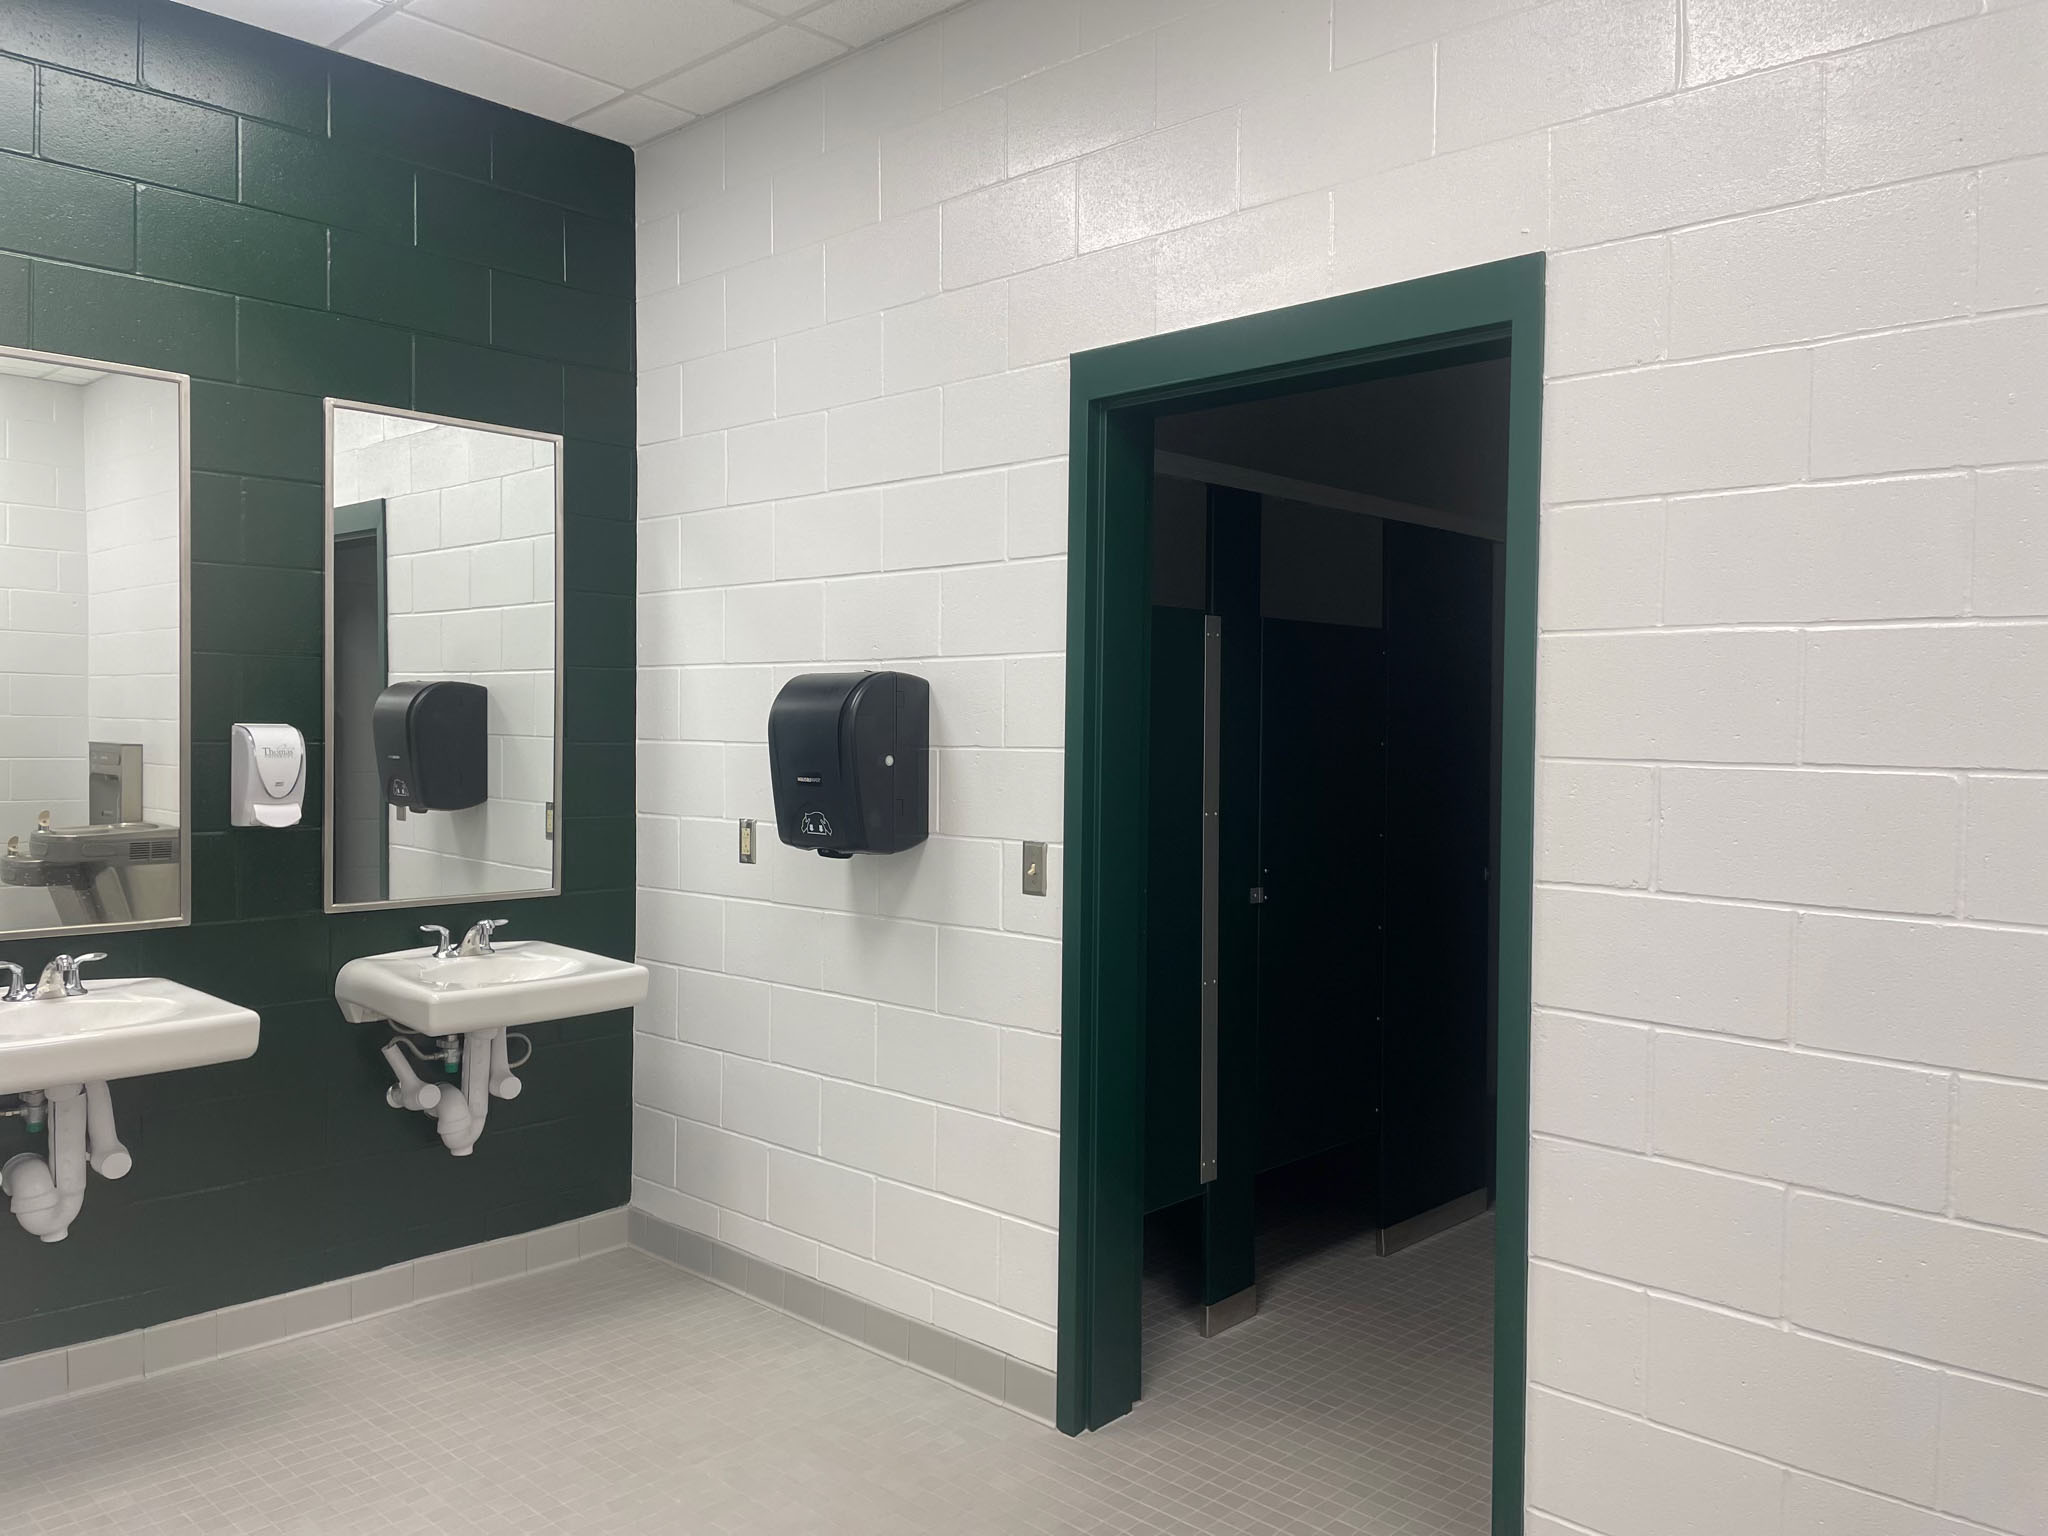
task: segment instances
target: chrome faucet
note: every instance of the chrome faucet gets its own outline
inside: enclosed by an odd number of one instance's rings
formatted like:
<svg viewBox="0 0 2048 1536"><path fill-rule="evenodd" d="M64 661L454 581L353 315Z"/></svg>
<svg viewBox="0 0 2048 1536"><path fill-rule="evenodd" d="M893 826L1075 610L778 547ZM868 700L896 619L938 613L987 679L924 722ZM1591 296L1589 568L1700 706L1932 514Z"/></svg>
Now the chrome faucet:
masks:
<svg viewBox="0 0 2048 1536"><path fill-rule="evenodd" d="M485 919L479 921L468 930L456 952L464 957L494 953L492 938L497 930L508 925L508 920Z"/></svg>
<svg viewBox="0 0 2048 1536"><path fill-rule="evenodd" d="M33 995L25 982L25 975L22 966L11 962L0 962L0 969L9 973L10 979L4 995L0 995L0 1001L9 1002L20 1002L28 999Z"/></svg>
<svg viewBox="0 0 2048 1536"><path fill-rule="evenodd" d="M87 992L80 975L82 965L107 959L106 952L93 952L76 956L61 954L53 958L44 968L32 996L38 1000L86 996Z"/></svg>
<svg viewBox="0 0 2048 1536"><path fill-rule="evenodd" d="M434 950L434 959L453 959L457 952L447 927L435 924L420 925L421 932L439 935Z"/></svg>

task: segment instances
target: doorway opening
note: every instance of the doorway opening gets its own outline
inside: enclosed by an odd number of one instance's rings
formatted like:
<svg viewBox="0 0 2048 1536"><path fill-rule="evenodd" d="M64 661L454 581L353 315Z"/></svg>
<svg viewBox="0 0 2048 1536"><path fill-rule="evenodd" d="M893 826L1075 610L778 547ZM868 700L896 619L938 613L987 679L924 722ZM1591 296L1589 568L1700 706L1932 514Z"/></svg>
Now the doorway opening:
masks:
<svg viewBox="0 0 2048 1536"><path fill-rule="evenodd" d="M1533 256L1075 357L1059 1424L1071 1433L1104 1426L1146 1398L1149 1411L1262 1420L1314 1438L1411 1529L1451 1533L1520 1531L1525 1296L1536 467L1543 267Z"/></svg>

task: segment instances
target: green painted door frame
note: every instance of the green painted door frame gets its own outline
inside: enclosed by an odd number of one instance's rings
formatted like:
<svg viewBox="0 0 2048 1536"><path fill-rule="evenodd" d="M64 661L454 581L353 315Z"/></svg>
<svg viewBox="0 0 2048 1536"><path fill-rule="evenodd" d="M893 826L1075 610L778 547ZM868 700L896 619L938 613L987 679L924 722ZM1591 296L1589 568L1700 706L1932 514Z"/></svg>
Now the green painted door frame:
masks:
<svg viewBox="0 0 2048 1536"><path fill-rule="evenodd" d="M1152 421L1157 415L1504 353L1510 358L1509 478L1506 517L1499 905L1499 1032L1493 1514L1494 1536L1518 1536L1522 1529L1525 1396L1535 652L1544 257L1539 253L1074 355L1071 370L1069 594L1060 1255L1057 1424L1069 1434L1099 1427L1127 1412L1139 1395L1142 1238L1142 1027L1145 983Z"/></svg>

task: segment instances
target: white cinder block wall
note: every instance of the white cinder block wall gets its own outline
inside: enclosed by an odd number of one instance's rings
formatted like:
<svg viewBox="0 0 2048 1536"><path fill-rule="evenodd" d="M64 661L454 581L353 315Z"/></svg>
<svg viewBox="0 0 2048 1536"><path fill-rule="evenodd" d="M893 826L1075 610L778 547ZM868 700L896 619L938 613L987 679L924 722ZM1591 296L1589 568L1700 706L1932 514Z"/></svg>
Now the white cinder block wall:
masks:
<svg viewBox="0 0 2048 1536"><path fill-rule="evenodd" d="M1053 1358L1058 904L1017 897L1017 838L1059 838L1067 355L1074 350L1541 248L1552 251L1545 398L1530 1459L1531 1530L1543 1533L2048 1533L2048 705L2048 8L1956 0L1437 0L982 0L641 152L641 950L659 977L637 1041L636 1198L647 1210L1043 1364ZM731 817L771 815L761 734L773 689L796 670L902 663L932 677L938 738L934 839L917 855L833 865L765 843L758 867L737 865Z"/></svg>

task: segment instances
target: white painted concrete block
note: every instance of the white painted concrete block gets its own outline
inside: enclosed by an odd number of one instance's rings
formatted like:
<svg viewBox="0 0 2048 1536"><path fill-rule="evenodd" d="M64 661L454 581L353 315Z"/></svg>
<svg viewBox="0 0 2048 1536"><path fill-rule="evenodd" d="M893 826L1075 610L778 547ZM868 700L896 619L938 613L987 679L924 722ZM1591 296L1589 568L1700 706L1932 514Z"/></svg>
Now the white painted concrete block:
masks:
<svg viewBox="0 0 2048 1536"><path fill-rule="evenodd" d="M2048 1235L2048 1086L1963 1078L1957 1085L1953 1188L1955 1214L1966 1219Z"/></svg>
<svg viewBox="0 0 2048 1536"><path fill-rule="evenodd" d="M1057 841L1061 835L1064 810L1064 762L1061 752L1042 750L949 749L936 753L933 817L933 832L949 836Z"/></svg>
<svg viewBox="0 0 2048 1536"><path fill-rule="evenodd" d="M877 1086L940 1104L994 1114L999 1102L999 1031L992 1027L914 1010L885 1007L878 1014Z"/></svg>
<svg viewBox="0 0 2048 1536"><path fill-rule="evenodd" d="M1520 10L1444 37L1436 49L1436 140L1439 150L1457 149L1580 118L1670 92L1675 80L1679 33L1677 0L1564 0L1541 8Z"/></svg>
<svg viewBox="0 0 2048 1536"><path fill-rule="evenodd" d="M1432 151L1432 108L1436 86L1433 51L1427 46L1399 51L1322 75L1312 75L1244 102L1240 123L1239 196L1248 207L1334 186L1427 158Z"/></svg>
<svg viewBox="0 0 2048 1536"><path fill-rule="evenodd" d="M1545 497L1559 501L1607 499L1797 481L1807 473L1809 362L1804 352L1774 352L1557 381L1546 390L1544 477Z"/></svg>
<svg viewBox="0 0 2048 1536"><path fill-rule="evenodd" d="M1530 1243L1534 1256L1655 1288L1768 1316L1778 1313L1786 1191L1777 1185L1658 1161L1631 1153L1537 1137L1532 1158Z"/></svg>
<svg viewBox="0 0 2048 1536"><path fill-rule="evenodd" d="M1645 1149L1650 1108L1649 1074L1652 1031L1640 1026L1539 1011L1533 1017L1531 1125L1538 1132L1640 1151Z"/></svg>
<svg viewBox="0 0 2048 1536"><path fill-rule="evenodd" d="M1529 1397L1528 1489L1531 1506L1563 1517L1574 1531L1625 1532L1632 1536L1712 1536L1735 1532L1776 1531L1784 1472L1776 1465L1617 1413L1538 1389Z"/></svg>
<svg viewBox="0 0 2048 1536"><path fill-rule="evenodd" d="M1653 1047L1651 1151L1678 1160L1925 1210L1942 1210L1948 1194L1950 1080L1947 1074L1791 1051L1787 1048L1660 1032Z"/></svg>
<svg viewBox="0 0 2048 1536"><path fill-rule="evenodd" d="M876 1257L879 1262L966 1294L993 1300L1000 1294L1000 1221L994 1214L954 1200L884 1181L876 1187Z"/></svg>
<svg viewBox="0 0 2048 1536"><path fill-rule="evenodd" d="M1807 636L1803 733L1806 759L1828 763L2029 770L2048 768L2048 722L2037 708L2036 680L2048 661L2048 625L1840 629Z"/></svg>
<svg viewBox="0 0 2048 1536"><path fill-rule="evenodd" d="M1225 214L1237 208L1238 113L1231 111L1201 116L1101 152L1078 161L1076 187L1079 249L1084 252L1123 243Z"/></svg>
<svg viewBox="0 0 2048 1536"><path fill-rule="evenodd" d="M1565 248L1650 233L1749 210L1796 202L1819 192L1823 181L1823 85L1819 67L1802 65L1653 100L1558 127L1552 134L1553 240ZM1699 152L1711 143L1711 157Z"/></svg>
<svg viewBox="0 0 2048 1536"><path fill-rule="evenodd" d="M1014 369L1035 363L1065 359L1072 353L1152 334L1155 329L1155 242L1143 241L1101 250L1008 279L1008 366Z"/></svg>
<svg viewBox="0 0 2048 1536"><path fill-rule="evenodd" d="M2048 1459L2039 1455L2039 1447L2048 1441L2048 1395L1952 1374L1944 1382L1943 1419L1944 1508L1995 1529L2034 1533L2048 1528Z"/></svg>
<svg viewBox="0 0 2048 1536"><path fill-rule="evenodd" d="M1797 206L1682 231L1671 238L1671 349L1678 356L1734 351L1949 317L1965 312L1970 304L1975 262L1974 190L1965 177L1955 176Z"/></svg>
<svg viewBox="0 0 2048 1536"><path fill-rule="evenodd" d="M855 1085L826 1081L821 1085L822 1157L834 1163L865 1169L896 1181L929 1187L934 1174L935 1107L928 1103Z"/></svg>
<svg viewBox="0 0 2048 1536"><path fill-rule="evenodd" d="M1138 35L1024 76L1003 90L1007 175L1013 177L1073 159L1149 131L1153 125L1155 48L1152 36Z"/></svg>
<svg viewBox="0 0 2048 1536"><path fill-rule="evenodd" d="M1970 589L1972 490L1967 475L1938 475L1821 486L1807 485L1674 499L1666 512L1662 592L1664 621L1673 624L1781 623L1954 616L1963 613Z"/></svg>
<svg viewBox="0 0 2048 1536"><path fill-rule="evenodd" d="M1945 913L1955 910L1961 819L1960 785L1945 775L1784 770L1666 768L1660 775L1659 885L1663 889L1709 895L1902 912Z"/></svg>
<svg viewBox="0 0 2048 1536"><path fill-rule="evenodd" d="M1966 852L1963 908L1968 917L1998 922L2048 924L2048 863L2037 855L2048 843L2048 780L2032 777L1971 776L1967 781Z"/></svg>
<svg viewBox="0 0 2048 1536"><path fill-rule="evenodd" d="M774 1224L857 1256L872 1254L874 1226L874 1178L821 1160L776 1148L769 1152L768 1219Z"/></svg>
<svg viewBox="0 0 2048 1536"><path fill-rule="evenodd" d="M1976 529L1971 590L1972 610L1976 614L2037 616L2048 612L2048 469L2029 467L1984 471L1976 473Z"/></svg>
<svg viewBox="0 0 2048 1536"><path fill-rule="evenodd" d="M1648 888L1653 871L1655 824L1655 770L1642 765L1549 760L1541 763L1538 770L1536 875L1539 881L1636 889Z"/></svg>
<svg viewBox="0 0 2048 1536"><path fill-rule="evenodd" d="M2048 1386L2048 1337L2040 1329L2016 1328L2012 1320L2030 1315L2048 1283L2048 1239L1963 1225L1936 1217L1907 1214L1818 1195L1794 1193L1786 1223L1785 1316L1792 1322L1830 1335L2039 1387Z"/></svg>
<svg viewBox="0 0 2048 1536"><path fill-rule="evenodd" d="M1551 377L1636 366L1657 361L1666 355L1670 316L1670 243L1661 235L1551 255L1546 268L1546 374Z"/></svg>
<svg viewBox="0 0 2048 1536"><path fill-rule="evenodd" d="M941 293L883 312L883 379L890 392L920 389L999 371L1005 367L1007 343L1007 285L999 280Z"/></svg>
<svg viewBox="0 0 2048 1536"><path fill-rule="evenodd" d="M942 205L942 281L945 288L969 286L1072 256L1077 248L1075 169L1070 164L967 193Z"/></svg>
<svg viewBox="0 0 2048 1536"><path fill-rule="evenodd" d="M768 1055L775 1061L823 1076L859 1082L874 1081L876 1050L876 1005L871 1002L795 988L775 987L771 989Z"/></svg>
<svg viewBox="0 0 2048 1536"><path fill-rule="evenodd" d="M1646 1401L1651 1419L1724 1444L1920 1503L1933 1504L1936 1495L1941 1374L1936 1370L1668 1298L1652 1297L1649 1304Z"/></svg>
<svg viewBox="0 0 2048 1536"><path fill-rule="evenodd" d="M1848 188L1905 179L2048 150L2048 99L2041 93L2038 62L2048 47L2048 16L2023 6L1998 10L1972 21L1897 38L1829 61L1826 68L1827 185Z"/></svg>
<svg viewBox="0 0 2048 1536"><path fill-rule="evenodd" d="M941 1107L938 1112L936 1186L943 1192L1047 1227L1058 1223L1059 1175L1058 1138L1052 1133L1002 1119Z"/></svg>
<svg viewBox="0 0 2048 1536"><path fill-rule="evenodd" d="M2048 458L2048 314L1998 316L1832 342L1814 349L1812 464L1815 475L1833 476ZM1983 380L2001 380L1997 391L1982 389Z"/></svg>
<svg viewBox="0 0 2048 1536"><path fill-rule="evenodd" d="M1788 996L1792 972L1793 918L1789 910L1593 891L1539 888L1536 899L1534 951L1534 1000L1540 1006L1773 1039L1784 1038L1788 1029Z"/></svg>
<svg viewBox="0 0 2048 1536"><path fill-rule="evenodd" d="M1981 310L2048 303L2048 159L2035 159L1986 168L1978 177L1977 270L1976 302Z"/></svg>
<svg viewBox="0 0 2048 1536"><path fill-rule="evenodd" d="M732 1055L724 1061L721 1100L721 1124L730 1131L813 1154L818 1148L820 1120L820 1080L812 1074Z"/></svg>
<svg viewBox="0 0 2048 1536"><path fill-rule="evenodd" d="M779 502L772 513L773 564L777 580L877 571L881 568L882 496L880 490L868 489L803 497Z"/></svg>
<svg viewBox="0 0 2048 1536"><path fill-rule="evenodd" d="M928 925L887 918L831 913L823 915L820 942L824 986L829 990L914 1008L930 1008L934 1005L937 931Z"/></svg>
<svg viewBox="0 0 2048 1536"><path fill-rule="evenodd" d="M676 1120L677 1155L676 1183L679 1190L727 1210L765 1220L767 1196L767 1146L726 1131L684 1120Z"/></svg>
<svg viewBox="0 0 2048 1536"><path fill-rule="evenodd" d="M938 930L938 1007L946 1013L1054 1034L1059 1030L1060 952L1057 943L1029 936L948 927Z"/></svg>
<svg viewBox="0 0 2048 1536"><path fill-rule="evenodd" d="M1639 1415L1643 1409L1648 1297L1640 1290L1538 1261L1529 1270L1529 1373L1531 1381Z"/></svg>
<svg viewBox="0 0 2048 1536"><path fill-rule="evenodd" d="M967 100L941 113L884 134L880 142L880 185L883 216L892 219L915 210L930 209L952 198L995 183L1006 175L1006 102L1002 96L993 94Z"/></svg>
<svg viewBox="0 0 2048 1536"><path fill-rule="evenodd" d="M940 217L937 208L924 207L833 238L824 245L825 319L835 321L873 313L937 293L940 289Z"/></svg>
<svg viewBox="0 0 2048 1536"><path fill-rule="evenodd" d="M883 392L881 316L865 314L782 337L776 345L776 406L779 415L796 415L876 397Z"/></svg>
<svg viewBox="0 0 2048 1536"><path fill-rule="evenodd" d="M1549 756L1680 761L1792 762L1798 753L1801 637L1794 631L1748 631L1641 635L1554 635L1542 640L1539 653L1539 749Z"/></svg>

